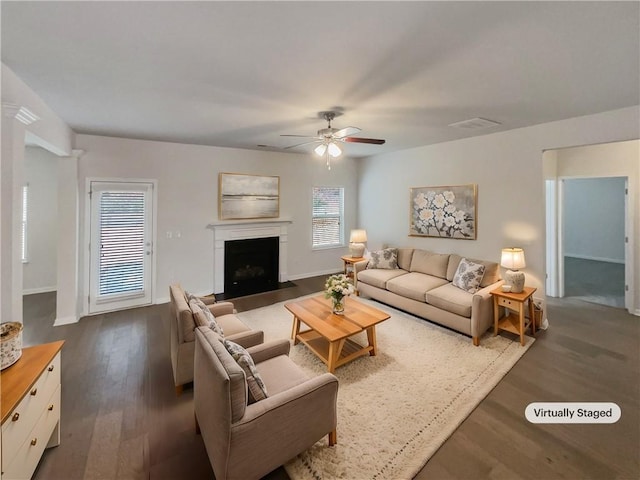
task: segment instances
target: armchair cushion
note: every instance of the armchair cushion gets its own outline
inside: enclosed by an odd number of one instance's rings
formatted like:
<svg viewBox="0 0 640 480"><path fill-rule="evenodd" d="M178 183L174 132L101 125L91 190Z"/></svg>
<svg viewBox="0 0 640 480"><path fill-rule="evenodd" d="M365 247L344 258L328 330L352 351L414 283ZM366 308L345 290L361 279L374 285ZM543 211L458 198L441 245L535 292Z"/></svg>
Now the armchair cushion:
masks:
<svg viewBox="0 0 640 480"><path fill-rule="evenodd" d="M252 403L251 400L255 401L259 401L267 398L267 390L260 374L250 354L241 346L231 341L224 339L223 343L226 349L233 358L242 369L244 371L247 384L249 391L249 403Z"/></svg>

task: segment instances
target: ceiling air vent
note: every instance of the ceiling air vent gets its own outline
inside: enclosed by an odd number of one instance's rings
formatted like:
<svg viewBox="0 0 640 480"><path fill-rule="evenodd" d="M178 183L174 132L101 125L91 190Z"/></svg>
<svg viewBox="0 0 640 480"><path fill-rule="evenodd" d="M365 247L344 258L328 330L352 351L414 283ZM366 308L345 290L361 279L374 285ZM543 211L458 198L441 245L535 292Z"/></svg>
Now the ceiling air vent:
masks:
<svg viewBox="0 0 640 480"><path fill-rule="evenodd" d="M490 120L483 118L478 117L454 123L447 125L450 127L465 129L481 129L501 125L500 123L495 121Z"/></svg>

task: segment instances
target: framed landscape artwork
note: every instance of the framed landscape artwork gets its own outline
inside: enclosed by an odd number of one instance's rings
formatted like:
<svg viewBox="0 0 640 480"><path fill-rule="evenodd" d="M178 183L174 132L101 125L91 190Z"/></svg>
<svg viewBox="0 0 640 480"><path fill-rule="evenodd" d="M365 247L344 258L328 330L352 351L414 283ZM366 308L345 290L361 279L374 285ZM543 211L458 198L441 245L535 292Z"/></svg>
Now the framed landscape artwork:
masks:
<svg viewBox="0 0 640 480"><path fill-rule="evenodd" d="M279 216L279 176L264 176L230 173L219 173L219 192L218 211L220 219L242 219L275 218Z"/></svg>
<svg viewBox="0 0 640 480"><path fill-rule="evenodd" d="M477 184L469 184L468 185L450 186L420 187L410 188L410 236L419 236L475 240L477 225Z"/></svg>

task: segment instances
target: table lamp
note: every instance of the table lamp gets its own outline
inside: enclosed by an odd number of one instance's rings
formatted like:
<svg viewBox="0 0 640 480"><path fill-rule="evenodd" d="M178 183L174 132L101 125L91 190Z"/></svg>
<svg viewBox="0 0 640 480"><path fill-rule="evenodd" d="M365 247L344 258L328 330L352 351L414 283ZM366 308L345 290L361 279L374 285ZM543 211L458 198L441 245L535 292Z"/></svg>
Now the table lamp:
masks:
<svg viewBox="0 0 640 480"><path fill-rule="evenodd" d="M350 253L352 257L362 257L364 253L365 247L364 243L367 239L366 231L363 229L355 229L351 230L350 237Z"/></svg>
<svg viewBox="0 0 640 480"><path fill-rule="evenodd" d="M501 266L508 269L505 273L505 284L507 287L511 287L510 292L514 293L518 293L522 292L524 288L525 276L523 272L517 271L526 266L523 248L503 248L501 256Z"/></svg>

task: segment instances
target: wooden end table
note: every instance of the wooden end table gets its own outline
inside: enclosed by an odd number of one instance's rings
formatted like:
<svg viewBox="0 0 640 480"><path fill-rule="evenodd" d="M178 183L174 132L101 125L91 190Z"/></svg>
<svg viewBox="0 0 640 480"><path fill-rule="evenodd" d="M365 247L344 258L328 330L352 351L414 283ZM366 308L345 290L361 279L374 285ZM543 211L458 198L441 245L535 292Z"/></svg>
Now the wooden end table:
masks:
<svg viewBox="0 0 640 480"><path fill-rule="evenodd" d="M344 265L344 273L347 277L352 279L354 286L355 290L355 294L358 295L357 288L357 278L354 264L366 259L363 257L354 257L347 255L341 257Z"/></svg>
<svg viewBox="0 0 640 480"><path fill-rule="evenodd" d="M317 356L326 364L330 373L334 372L336 368L364 355L376 356L377 348L375 326L379 323L390 318L389 314L362 303L353 297L345 297L345 310L343 315L337 315L332 312L331 300L321 295L284 305L293 315L292 338L295 344L302 342ZM368 343L366 346L360 345L349 337L366 330ZM301 322L310 328L301 332Z"/></svg>
<svg viewBox="0 0 640 480"><path fill-rule="evenodd" d="M494 336L496 336L500 330L505 330L520 336L520 344L524 347L524 333L530 325L532 336L535 336L535 320L534 313L533 294L537 289L533 287L525 287L522 292L518 293L505 292L500 288L494 290L490 292L493 297L494 309ZM499 307L505 307L507 310L507 315L500 319L500 314ZM525 305L528 301L528 307L529 319L525 319Z"/></svg>

